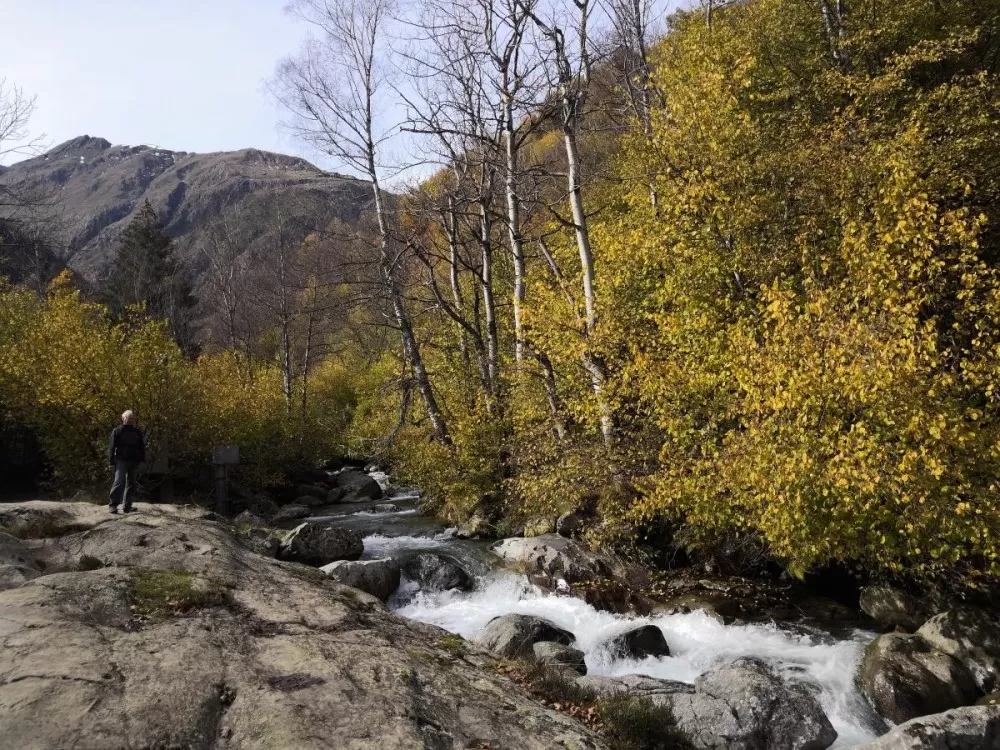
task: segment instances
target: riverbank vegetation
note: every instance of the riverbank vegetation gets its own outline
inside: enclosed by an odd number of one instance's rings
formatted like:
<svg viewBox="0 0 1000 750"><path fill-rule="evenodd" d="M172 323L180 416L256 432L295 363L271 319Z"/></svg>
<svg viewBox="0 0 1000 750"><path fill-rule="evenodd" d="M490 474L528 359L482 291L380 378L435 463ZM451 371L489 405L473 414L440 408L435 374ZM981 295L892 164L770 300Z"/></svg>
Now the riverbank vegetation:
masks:
<svg viewBox="0 0 1000 750"><path fill-rule="evenodd" d="M312 24L318 38L280 67L274 87L300 136L372 181L371 234L352 243L350 327L327 328L324 355L303 362L298 373L314 394L304 410L288 411L295 374L288 351L302 351L305 327L267 329L284 341L247 370L237 350L182 355L161 323L113 322L57 280L45 299L7 286L0 302L0 387L17 414L38 432L58 473L77 471L106 427L106 410L122 388L169 445L203 453L215 441L240 442L266 472L297 456L318 457L346 447L387 458L453 521L478 513L511 530L524 520L576 511L587 519L586 536L621 548L668 543L680 526L690 546L710 546L722 539L754 539L795 575L835 562L874 574L945 575L973 583L1000 573L1000 415L997 388L1000 364L1000 215L1000 5L969 0L758 0L678 10L665 25L660 7L629 0L566 3L436 0L403 19L386 0L336 4L299 0L292 8ZM431 158L438 171L396 195L385 191L400 165L381 166L408 150L410 167ZM362 359L354 332L366 327L381 333L365 339ZM357 252L366 252L368 274L358 282Z"/></svg>

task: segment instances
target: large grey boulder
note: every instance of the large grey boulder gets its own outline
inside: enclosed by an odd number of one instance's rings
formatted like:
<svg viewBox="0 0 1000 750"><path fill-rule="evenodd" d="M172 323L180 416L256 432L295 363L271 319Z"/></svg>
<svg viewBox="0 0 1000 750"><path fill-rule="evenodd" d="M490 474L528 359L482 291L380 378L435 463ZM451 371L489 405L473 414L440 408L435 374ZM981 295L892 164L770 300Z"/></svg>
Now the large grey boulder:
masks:
<svg viewBox="0 0 1000 750"><path fill-rule="evenodd" d="M570 582L584 580L611 574L613 570L612 565L602 556L588 551L574 541L555 534L547 534L532 538L508 538L495 543L489 548L492 552L508 563L524 567L531 571L564 578Z"/></svg>
<svg viewBox="0 0 1000 750"><path fill-rule="evenodd" d="M84 553L102 559L109 566L94 571L50 574L0 594L0 745L4 748L211 748L399 750L414 748L495 748L607 750L605 742L573 718L545 708L492 669L492 660L476 651L457 654L438 628L395 616L371 596L345 587L317 572L253 553L232 525L192 509L144 505L140 517L110 517L105 508L89 531L51 539L52 558L77 562ZM136 587L145 567L159 568L175 586L180 600ZM216 591L212 597L187 597L187 591Z"/></svg>
<svg viewBox="0 0 1000 750"><path fill-rule="evenodd" d="M337 486L344 489L347 496L353 496L370 500L377 500L383 497L382 487L369 475L358 471L346 470L336 475L336 482ZM349 502L345 497L342 502Z"/></svg>
<svg viewBox="0 0 1000 750"><path fill-rule="evenodd" d="M860 595L860 609L866 614L880 624L890 629L898 627L911 633L916 631L928 618L931 614L920 599L896 588L885 585L875 585L862 588Z"/></svg>
<svg viewBox="0 0 1000 750"><path fill-rule="evenodd" d="M446 556L430 552L423 552L412 556L403 562L402 568L407 577L419 583L422 589L436 591L441 591L453 589L467 590L471 588L474 582L472 576L467 572L454 560Z"/></svg>
<svg viewBox="0 0 1000 750"><path fill-rule="evenodd" d="M637 675L618 678L588 676L575 680L578 686L592 690L600 696L624 694L646 698L656 705L669 709L681 734L698 750L824 750L836 740L837 735L812 692L804 686L787 683L762 661L751 658L741 658L711 670L698 678L694 685Z"/></svg>
<svg viewBox="0 0 1000 750"><path fill-rule="evenodd" d="M17 587L29 580L40 576L42 572L34 555L28 547L18 539L8 534L0 532L0 590Z"/></svg>
<svg viewBox="0 0 1000 750"><path fill-rule="evenodd" d="M472 639L473 643L492 652L498 656L506 658L532 658L534 654L533 648L536 643L547 641L568 645L574 641L573 634L544 619L528 615L510 614L494 618Z"/></svg>
<svg viewBox="0 0 1000 750"><path fill-rule="evenodd" d="M605 644L605 648L618 658L641 659L651 656L656 657L664 657L670 655L669 647L660 628L653 625L643 625L629 630L611 639Z"/></svg>
<svg viewBox="0 0 1000 750"><path fill-rule="evenodd" d="M566 670L584 676L587 672L584 652L578 649L557 642L543 641L534 644L532 650L535 660L542 665L561 671Z"/></svg>
<svg viewBox="0 0 1000 750"><path fill-rule="evenodd" d="M280 558L317 566L340 560L356 560L362 556L364 548L363 539L359 533L351 529L314 523L303 523L288 533L282 540L279 552Z"/></svg>
<svg viewBox="0 0 1000 750"><path fill-rule="evenodd" d="M936 714L914 718L900 725L876 740L856 747L855 750L997 750L1000 746L1000 705L962 707Z"/></svg>
<svg viewBox="0 0 1000 750"><path fill-rule="evenodd" d="M935 615L920 627L917 633L934 648L957 659L969 670L982 693L990 693L1000 688L1000 625L995 614L988 614L982 610L969 608L952 610Z"/></svg>
<svg viewBox="0 0 1000 750"><path fill-rule="evenodd" d="M321 567L320 570L343 584L370 594L383 601L387 600L399 585L401 576L400 566L395 560L387 559L349 561L345 560L337 561Z"/></svg>
<svg viewBox="0 0 1000 750"><path fill-rule="evenodd" d="M919 716L936 713L975 702L980 693L970 672L956 658L935 649L920 636L891 633L881 636L867 646L858 674L858 684L880 715L897 724Z"/></svg>

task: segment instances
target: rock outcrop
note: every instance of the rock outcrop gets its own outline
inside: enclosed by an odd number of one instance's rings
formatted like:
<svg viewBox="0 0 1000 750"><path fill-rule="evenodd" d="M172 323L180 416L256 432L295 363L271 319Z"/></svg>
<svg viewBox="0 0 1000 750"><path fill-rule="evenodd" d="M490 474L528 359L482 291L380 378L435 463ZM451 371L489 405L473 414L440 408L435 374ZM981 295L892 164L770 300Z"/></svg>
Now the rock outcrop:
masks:
<svg viewBox="0 0 1000 750"><path fill-rule="evenodd" d="M378 560L350 561L343 560L331 563L320 568L324 573L345 585L365 592L383 601L387 600L399 585L401 576L400 565L393 559L379 559Z"/></svg>
<svg viewBox="0 0 1000 750"><path fill-rule="evenodd" d="M508 658L532 658L534 654L534 644L547 641L569 646L574 640L573 634L544 619L528 615L508 614L493 619L472 639L473 643L501 657Z"/></svg>
<svg viewBox="0 0 1000 750"><path fill-rule="evenodd" d="M855 748L855 750L995 750L1000 747L1000 706L972 706L953 709L937 714L915 718L900 725L878 739Z"/></svg>
<svg viewBox="0 0 1000 750"><path fill-rule="evenodd" d="M913 718L973 703L981 694L970 672L956 658L935 649L920 636L891 633L881 636L867 646L858 676L859 686L881 716L897 724Z"/></svg>
<svg viewBox="0 0 1000 750"><path fill-rule="evenodd" d="M278 524L298 520L309 517L311 513L310 508L304 505L298 504L291 504L281 507L275 514L272 519L272 523Z"/></svg>
<svg viewBox="0 0 1000 750"><path fill-rule="evenodd" d="M376 598L346 588L313 569L260 556L247 547L232 526L203 511L142 504L136 517L91 516L86 529L38 543L47 549L47 574L0 595L0 745L12 748L215 748L399 750L406 748L498 748L604 750L604 742L572 718L544 708L491 668L492 659L471 646L460 653L442 646L443 630L394 616ZM84 557L100 561L100 569L70 573ZM66 513L77 522L89 511Z"/></svg>
<svg viewBox="0 0 1000 750"><path fill-rule="evenodd" d="M577 684L604 696L621 693L643 697L670 710L680 733L698 750L823 750L836 740L837 735L816 699L806 687L785 682L764 663L754 658L741 658L706 672L697 679L694 685L633 675L621 678L593 677L578 678Z"/></svg>

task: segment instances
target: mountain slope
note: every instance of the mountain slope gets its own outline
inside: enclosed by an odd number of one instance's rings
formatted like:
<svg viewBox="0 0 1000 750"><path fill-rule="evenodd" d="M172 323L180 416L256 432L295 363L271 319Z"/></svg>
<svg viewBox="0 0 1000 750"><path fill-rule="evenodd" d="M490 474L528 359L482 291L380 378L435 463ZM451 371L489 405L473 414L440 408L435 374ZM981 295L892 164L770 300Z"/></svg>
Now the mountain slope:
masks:
<svg viewBox="0 0 1000 750"><path fill-rule="evenodd" d="M58 146L43 155L12 165L0 173L0 183L18 183L50 190L62 218L63 240L68 266L92 282L106 274L113 260L117 239L137 209L148 199L173 237L179 256L197 268L200 264L198 244L213 223L239 206L241 235L249 246L265 241L278 216L296 240L336 219L352 225L358 222L370 203L371 189L369 183L346 176L324 172L302 159L253 149L205 154L174 152L150 146L114 146L106 139L81 136Z"/></svg>

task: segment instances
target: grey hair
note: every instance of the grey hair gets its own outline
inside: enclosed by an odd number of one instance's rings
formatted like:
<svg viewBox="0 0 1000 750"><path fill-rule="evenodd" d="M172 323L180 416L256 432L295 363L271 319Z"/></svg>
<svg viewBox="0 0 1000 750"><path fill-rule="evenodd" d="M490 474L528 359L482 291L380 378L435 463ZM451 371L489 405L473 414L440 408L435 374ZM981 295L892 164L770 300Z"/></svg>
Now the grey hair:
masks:
<svg viewBox="0 0 1000 750"><path fill-rule="evenodd" d="M129 409L122 413L121 418L124 424L128 422L134 418L134 412Z"/></svg>

